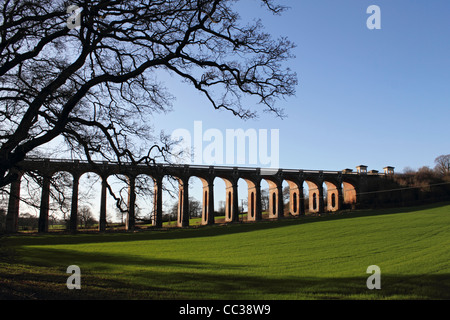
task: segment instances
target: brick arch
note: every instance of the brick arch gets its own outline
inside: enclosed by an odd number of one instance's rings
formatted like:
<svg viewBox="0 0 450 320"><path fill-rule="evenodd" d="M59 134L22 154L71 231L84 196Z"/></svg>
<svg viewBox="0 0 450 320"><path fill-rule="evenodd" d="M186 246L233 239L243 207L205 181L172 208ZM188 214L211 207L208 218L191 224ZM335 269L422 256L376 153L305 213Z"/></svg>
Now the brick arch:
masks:
<svg viewBox="0 0 450 320"><path fill-rule="evenodd" d="M303 181L301 180L289 178L285 178L284 181L286 181L289 187L289 213L293 216L297 216L304 215L305 213L304 198Z"/></svg>
<svg viewBox="0 0 450 320"><path fill-rule="evenodd" d="M284 207L282 191L282 181L276 178L268 177L261 178L266 181L269 186L269 209L268 211L270 219L276 219L284 217Z"/></svg>
<svg viewBox="0 0 450 320"><path fill-rule="evenodd" d="M248 202L247 208L248 206L247 219L249 221L257 221L262 220L261 194L261 179L249 178L242 178L246 181L248 188Z"/></svg>
<svg viewBox="0 0 450 320"><path fill-rule="evenodd" d="M193 178L197 178L201 181L202 185L202 217L201 221L202 225L209 225L214 224L215 219L214 214L214 183L215 177L213 176L197 174L193 174L195 175L190 175L189 179ZM189 199L186 200L189 201Z"/></svg>
<svg viewBox="0 0 450 320"><path fill-rule="evenodd" d="M342 189L341 184L335 180L325 179L324 182L327 188L327 200L326 211L331 212L335 212L341 209L342 209L342 199L343 201Z"/></svg>
<svg viewBox="0 0 450 320"><path fill-rule="evenodd" d="M175 177L182 186L183 197L188 199L188 180L191 175L203 179L203 187L212 186L215 178L220 177L225 181L228 197L227 205L231 223L238 220L237 184L239 179L246 180L249 191L249 217L257 220L259 213L257 208L259 201L261 181L266 180L272 192L270 197L273 204L271 212L273 217L283 217L282 183L287 180L291 190L299 190L290 193L291 211L294 215L301 214L301 190L305 181L308 185L311 195L310 200L312 212L321 212L325 211L323 197L325 185L330 192L328 202L332 207L327 209L336 210L336 198L338 198L338 208L342 207L340 201L348 205L359 204L372 201L370 191L387 187L386 176L382 175L353 173L349 170L337 171L273 169L250 168L164 164L146 163L110 163L101 161L64 160L40 159L28 159L21 162L15 170L26 172L38 170L44 174L66 171L78 177L87 172L93 172L105 180L111 175L118 174L130 177L135 177L141 174L145 174L154 178L157 186L155 194L159 194L162 188L162 177ZM17 195L20 185L20 179L11 183L7 219L7 232L17 231L13 220L18 216ZM203 194L206 210L212 203L213 191L203 189ZM180 221L180 226L184 226L189 224L186 207L189 201L183 201L183 214ZM157 210L156 225L162 220L159 216L162 211L161 196L157 196L159 205ZM102 199L105 199L106 188L102 182ZM335 189L342 192L342 197L331 191ZM213 221L208 218L212 215L205 214L204 220ZM100 231L104 229L101 218ZM105 209L102 200L101 213Z"/></svg>
<svg viewBox="0 0 450 320"><path fill-rule="evenodd" d="M342 182L342 189L343 203L343 207L351 207L355 205L358 201L358 190L357 185L354 181L350 180L345 180L345 178Z"/></svg>
<svg viewBox="0 0 450 320"><path fill-rule="evenodd" d="M321 181L315 180L305 179L306 184L307 183L309 191L309 213L321 213L324 211L323 190L323 186Z"/></svg>
<svg viewBox="0 0 450 320"><path fill-rule="evenodd" d="M222 179L225 183L225 222L235 222L239 221L239 217L238 194L238 182L239 178L232 175L220 175L220 174L215 177Z"/></svg>

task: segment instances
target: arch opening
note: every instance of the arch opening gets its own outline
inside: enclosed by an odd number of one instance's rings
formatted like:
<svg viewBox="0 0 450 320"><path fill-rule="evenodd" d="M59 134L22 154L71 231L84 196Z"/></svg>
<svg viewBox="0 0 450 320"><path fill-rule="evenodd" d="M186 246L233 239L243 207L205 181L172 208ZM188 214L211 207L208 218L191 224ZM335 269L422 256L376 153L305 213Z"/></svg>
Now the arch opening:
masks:
<svg viewBox="0 0 450 320"><path fill-rule="evenodd" d="M285 213L295 216L303 215L305 211L304 204L304 190L303 183L287 180L283 182L283 197L285 209Z"/></svg>
<svg viewBox="0 0 450 320"><path fill-rule="evenodd" d="M294 193L293 196L293 214L298 214L298 210L297 197L297 193Z"/></svg>
<svg viewBox="0 0 450 320"><path fill-rule="evenodd" d="M335 212L341 209L340 200L342 197L341 190L343 189L338 188L339 184L337 182L333 181L326 181L324 182L326 189L326 194L324 194L324 198L326 199L325 205L328 212Z"/></svg>
<svg viewBox="0 0 450 320"><path fill-rule="evenodd" d="M342 187L343 203L343 207L347 209L354 209L357 203L357 192L355 187L352 183L344 181L341 186Z"/></svg>
<svg viewBox="0 0 450 320"><path fill-rule="evenodd" d="M255 194L253 191L251 194L251 217L254 218L255 216Z"/></svg>
<svg viewBox="0 0 450 320"><path fill-rule="evenodd" d="M315 192L313 195L313 205L312 207L315 212L317 209L317 195Z"/></svg>
<svg viewBox="0 0 450 320"><path fill-rule="evenodd" d="M308 213L312 214L313 213L322 213L324 209L324 199L323 197L324 189L322 184L318 182L314 182L309 180L305 180L308 186L308 203L309 201L308 209Z"/></svg>

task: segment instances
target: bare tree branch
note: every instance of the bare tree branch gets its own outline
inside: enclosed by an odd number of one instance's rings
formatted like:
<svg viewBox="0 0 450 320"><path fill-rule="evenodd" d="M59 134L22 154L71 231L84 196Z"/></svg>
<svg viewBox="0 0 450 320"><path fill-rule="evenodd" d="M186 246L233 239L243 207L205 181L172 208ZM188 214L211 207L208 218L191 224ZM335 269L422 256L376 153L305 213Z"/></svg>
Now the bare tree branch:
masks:
<svg viewBox="0 0 450 320"><path fill-rule="evenodd" d="M154 135L149 120L152 114L169 111L174 98L157 78L163 71L175 75L182 81L186 81L207 98L213 108L228 110L238 117L246 119L258 116L258 106L244 105L244 98L257 97L262 109L281 117L283 112L276 102L295 93L296 75L283 64L292 58L291 52L294 45L286 39L274 39L264 31L261 22L243 25L234 9L235 0L119 1L98 0L94 1L81 0L76 3L81 8L81 25L74 29L68 29L66 8L73 3L61 0L19 0L3 1L0 5L0 172L0 187L5 186L16 178L12 170L27 156L38 153L41 147L61 136L72 157L93 160L103 159L120 162L155 163L156 158L167 162L173 143L164 135ZM286 9L270 0L261 0L261 4L276 15Z"/></svg>

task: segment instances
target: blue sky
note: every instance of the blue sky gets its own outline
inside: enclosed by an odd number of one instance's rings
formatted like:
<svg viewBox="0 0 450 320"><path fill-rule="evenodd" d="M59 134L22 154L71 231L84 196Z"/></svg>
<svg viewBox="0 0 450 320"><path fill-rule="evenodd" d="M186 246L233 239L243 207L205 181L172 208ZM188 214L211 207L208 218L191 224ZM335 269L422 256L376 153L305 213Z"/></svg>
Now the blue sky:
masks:
<svg viewBox="0 0 450 320"><path fill-rule="evenodd" d="M227 112L214 110L202 95L176 79L161 75L174 97L173 112L149 119L157 131L163 128L167 134L176 129L186 129L193 132L195 121L202 121L203 130L218 129L225 134L226 129L280 129L279 163L281 168L298 169L340 170L364 164L377 171L388 165L394 166L399 173L406 167L434 166L434 160L438 155L450 153L450 1L446 0L307 0L295 1L279 0L291 8L280 16L275 16L260 7L260 0L241 0L237 4L243 23L260 18L268 31L276 37L285 35L298 46L293 52L297 57L289 62L289 67L297 72L299 81L296 96L279 102L289 116L282 120L270 114L261 113L258 120L244 121ZM365 23L370 16L366 11L370 5L378 5L381 10L381 30L369 30ZM225 186L221 179L215 179L215 202L223 200ZM200 200L202 195L200 181L194 178L190 195ZM239 187L239 200L246 199L247 191L245 182L241 181ZM92 201L94 212L98 212L99 199ZM110 197L108 201L109 210L114 213L114 203ZM164 201L169 203L174 201L165 195ZM138 204L147 199L138 199Z"/></svg>
<svg viewBox="0 0 450 320"><path fill-rule="evenodd" d="M325 0L279 1L291 8L280 16L272 15L259 5L259 0L243 0L237 5L243 22L260 18L268 31L275 36L286 36L298 46L293 52L297 57L289 62L289 67L297 72L299 81L296 96L279 102L289 116L282 120L270 114L261 114L258 120L243 121L226 112L215 111L201 95L174 80L167 84L177 98L174 104L174 111L168 115L156 116L157 128L163 128L168 133L177 128L183 128L193 131L194 121L202 121L204 130L216 128L224 132L228 129L280 129L280 168L339 170L365 164L371 169L382 170L383 166L392 165L400 172L406 167L434 166L434 159L441 154L450 154L450 24L449 20L450 2L445 0L418 1L412 0L381 1L345 0ZM378 5L381 10L381 30L369 30L365 23L370 16L366 11L370 5Z"/></svg>

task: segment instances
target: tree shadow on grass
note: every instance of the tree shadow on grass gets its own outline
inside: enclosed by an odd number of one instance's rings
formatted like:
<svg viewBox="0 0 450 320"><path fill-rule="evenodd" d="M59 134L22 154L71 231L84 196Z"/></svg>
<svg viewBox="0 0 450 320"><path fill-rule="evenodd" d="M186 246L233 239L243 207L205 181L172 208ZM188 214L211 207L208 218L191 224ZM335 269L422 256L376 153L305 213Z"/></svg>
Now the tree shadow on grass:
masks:
<svg viewBox="0 0 450 320"><path fill-rule="evenodd" d="M155 300L163 299L178 300L247 300L251 299L264 300L278 300L317 299L321 300L342 299L354 300L361 299L450 299L450 274L431 274L403 275L381 274L381 290L369 290L366 285L367 275L364 270L353 277L332 277L328 276L318 277L305 276L287 277L275 274L255 275L249 271L253 266L209 263L176 259L168 259L97 253L85 253L66 250L39 249L35 251L31 262L27 259L16 265L3 264L0 269L0 299L98 299L102 300L115 299ZM67 277L66 267L76 263L81 269L82 290L68 290L66 286Z"/></svg>
<svg viewBox="0 0 450 320"><path fill-rule="evenodd" d="M22 258L16 262L23 263L34 266L51 266L65 268L70 265L77 265L81 267L84 265L94 265L95 271L108 271L114 269L119 270L123 267L130 266L138 268L142 267L175 268L186 270L192 269L199 270L205 269L207 270L225 268L232 270L233 269L245 268L247 266L236 264L220 264L202 261L196 261L194 255L191 260L187 260L168 258L160 258L147 255L144 256L120 253L116 254L112 253L86 252L65 249L43 248L30 248L18 252L22 254Z"/></svg>
<svg viewBox="0 0 450 320"><path fill-rule="evenodd" d="M310 223L319 223L325 221L329 221L345 219L353 219L363 217L386 215L420 211L448 206L450 202L443 202L417 207L409 207L371 210L343 211L336 213L324 214L320 216L313 216L289 217L276 221L265 221L208 226L184 228L164 229L151 229L139 232L124 232L77 234L76 235L64 234L39 234L14 236L7 238L7 243L12 246L74 244L137 241L152 240L175 239L206 237L218 236L222 235L255 231L259 230L279 228L289 226Z"/></svg>
<svg viewBox="0 0 450 320"><path fill-rule="evenodd" d="M64 299L90 300L94 299L101 300L121 299L132 300L375 300L396 299L405 300L409 299L418 300L449 300L450 296L449 274L435 275L383 275L381 280L382 286L380 290L369 290L366 286L366 280L365 276L357 277L342 277L338 278L326 277L270 277L230 275L207 273L179 272L168 273L164 272L141 272L137 275L129 275L129 280L125 277L119 277L89 273L82 273L81 282L81 290L67 290L66 283L68 275L62 271L58 272L41 269L39 273L23 273L13 276L5 274L4 270L0 270L1 280L0 299L49 299L53 300Z"/></svg>

